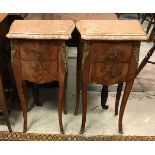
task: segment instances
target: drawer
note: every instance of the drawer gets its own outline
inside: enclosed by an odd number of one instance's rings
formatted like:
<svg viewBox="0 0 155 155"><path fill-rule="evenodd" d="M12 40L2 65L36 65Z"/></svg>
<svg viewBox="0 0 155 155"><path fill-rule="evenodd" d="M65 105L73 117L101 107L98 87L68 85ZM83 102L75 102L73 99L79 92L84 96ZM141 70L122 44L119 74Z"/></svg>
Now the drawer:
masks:
<svg viewBox="0 0 155 155"><path fill-rule="evenodd" d="M101 62L110 61L121 62L126 63L124 62L129 62L132 50L132 42L96 42L92 44L92 50L91 54L92 62Z"/></svg>
<svg viewBox="0 0 155 155"><path fill-rule="evenodd" d="M128 72L128 63L116 63L110 62L108 63L93 63L91 66L91 81L93 81L97 83L108 85L110 85L126 81L127 76Z"/></svg>
<svg viewBox="0 0 155 155"><path fill-rule="evenodd" d="M58 56L58 44L56 42L42 41L23 41L22 43L21 41L20 48L20 54L21 60L31 61L40 60L40 61L43 60L43 61L46 60L57 60Z"/></svg>
<svg viewBox="0 0 155 155"><path fill-rule="evenodd" d="M31 82L39 83L40 84L44 83L48 83L52 81L57 80L57 73L58 75L57 66L57 62L45 62L33 61L29 62L25 61L21 61L21 65L22 71L23 80L27 80Z"/></svg>

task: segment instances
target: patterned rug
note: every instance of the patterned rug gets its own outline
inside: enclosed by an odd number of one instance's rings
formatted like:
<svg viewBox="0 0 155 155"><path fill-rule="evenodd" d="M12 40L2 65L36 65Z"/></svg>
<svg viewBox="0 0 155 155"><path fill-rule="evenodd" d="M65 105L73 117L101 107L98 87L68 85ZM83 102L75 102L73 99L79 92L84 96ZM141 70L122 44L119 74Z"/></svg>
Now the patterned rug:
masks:
<svg viewBox="0 0 155 155"><path fill-rule="evenodd" d="M3 141L155 141L155 136L132 136L114 135L105 135L89 136L75 135L71 135L53 134L46 134L30 133L12 132L13 133L5 132L0 132L0 140Z"/></svg>

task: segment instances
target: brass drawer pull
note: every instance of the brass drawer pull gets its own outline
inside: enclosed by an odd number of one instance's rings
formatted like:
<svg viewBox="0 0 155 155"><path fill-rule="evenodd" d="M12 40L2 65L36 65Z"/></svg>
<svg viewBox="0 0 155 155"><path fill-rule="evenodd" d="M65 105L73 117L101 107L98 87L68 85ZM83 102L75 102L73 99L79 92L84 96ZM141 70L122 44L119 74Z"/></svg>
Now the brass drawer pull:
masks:
<svg viewBox="0 0 155 155"><path fill-rule="evenodd" d="M117 56L118 52L107 52L107 59L110 60L114 60Z"/></svg>

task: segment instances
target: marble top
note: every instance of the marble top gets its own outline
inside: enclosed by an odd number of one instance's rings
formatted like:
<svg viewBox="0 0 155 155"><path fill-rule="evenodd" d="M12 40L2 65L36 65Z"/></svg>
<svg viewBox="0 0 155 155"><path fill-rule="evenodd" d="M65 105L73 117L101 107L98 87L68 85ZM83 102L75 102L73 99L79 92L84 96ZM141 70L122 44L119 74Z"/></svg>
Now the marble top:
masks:
<svg viewBox="0 0 155 155"><path fill-rule="evenodd" d="M71 38L71 34L75 27L75 25L73 21L69 20L15 20L12 24L10 28L9 32L7 35L8 38L29 39L54 39L67 40Z"/></svg>
<svg viewBox="0 0 155 155"><path fill-rule="evenodd" d="M76 26L81 35L81 38L87 40L145 40L149 39L140 23L136 20L80 20L80 21L76 23Z"/></svg>

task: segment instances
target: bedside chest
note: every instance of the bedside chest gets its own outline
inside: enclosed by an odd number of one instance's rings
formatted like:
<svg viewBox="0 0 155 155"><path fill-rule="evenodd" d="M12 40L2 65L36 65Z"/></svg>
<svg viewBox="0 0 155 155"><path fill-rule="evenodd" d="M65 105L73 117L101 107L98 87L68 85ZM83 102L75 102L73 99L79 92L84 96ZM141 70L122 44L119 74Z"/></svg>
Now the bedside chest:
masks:
<svg viewBox="0 0 155 155"><path fill-rule="evenodd" d="M107 85L118 84L120 85L119 92L121 92L123 82L127 82L126 83L125 89L120 108L119 115L119 132L122 133L122 121L124 112L128 97L132 88L135 77L138 64L140 43L141 40L147 40L146 34L141 26L138 21L116 20L99 20L90 21L82 20L77 22L76 26L81 35L80 45L78 52L82 53L79 59L81 66L81 77L82 81L79 80L78 83L82 85L82 105L83 109L82 114L82 122L81 129L80 133L83 133L85 129L86 116L87 106L87 87L90 82L94 82L98 84ZM115 109L118 109L118 104ZM76 92L79 93L79 91Z"/></svg>
<svg viewBox="0 0 155 155"><path fill-rule="evenodd" d="M71 34L74 28L74 23L70 20L60 20L62 21L56 20L25 20L23 21L17 20L13 22L7 37L11 39L12 45L12 64L18 92L20 98L21 106L23 111L24 123L24 132L27 131L27 97L24 85L25 80L39 84L48 83L56 80L59 81L59 95L58 104L59 124L61 133L64 133L62 122L62 105L65 109L65 96L67 77L67 52L65 48L65 40L71 39ZM65 111L66 114L66 110Z"/></svg>

